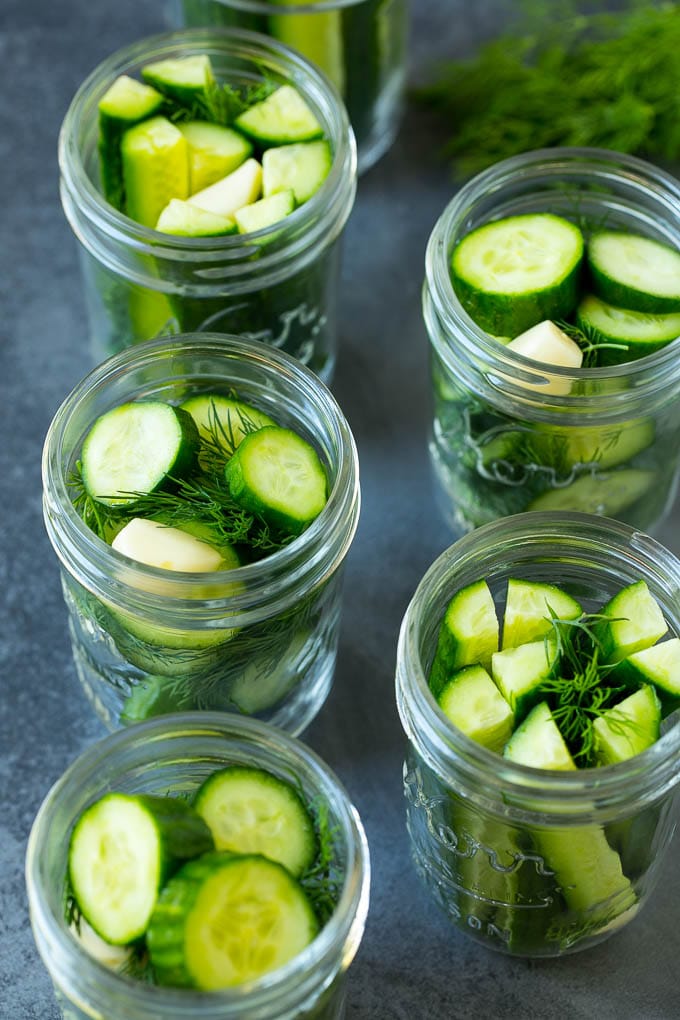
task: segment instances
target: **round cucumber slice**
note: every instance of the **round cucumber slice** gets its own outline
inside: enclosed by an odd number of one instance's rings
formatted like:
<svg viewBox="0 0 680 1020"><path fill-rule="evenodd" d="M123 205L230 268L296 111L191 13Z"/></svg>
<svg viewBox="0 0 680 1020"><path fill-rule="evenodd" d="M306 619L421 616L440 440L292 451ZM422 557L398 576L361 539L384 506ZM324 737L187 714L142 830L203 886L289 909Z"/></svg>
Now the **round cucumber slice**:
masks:
<svg viewBox="0 0 680 1020"><path fill-rule="evenodd" d="M597 295L607 303L622 308L659 315L680 311L680 252L660 242L637 235L603 230L593 235L588 243L587 258L594 289Z"/></svg>
<svg viewBox="0 0 680 1020"><path fill-rule="evenodd" d="M230 456L247 435L263 427L276 425L275 421L259 409L245 402L218 394L200 394L187 399L180 406L191 415L197 427L201 441L212 446L218 445L223 449L226 456Z"/></svg>
<svg viewBox="0 0 680 1020"><path fill-rule="evenodd" d="M628 468L614 471L606 475L583 475L568 486L545 491L530 503L526 510L555 511L573 510L613 517L639 500L652 488L656 479L656 472Z"/></svg>
<svg viewBox="0 0 680 1020"><path fill-rule="evenodd" d="M307 895L284 867L264 857L254 855L238 856L228 853L207 854L188 863L169 881L160 895L147 932L147 942L154 970L160 984L212 991L232 987L253 981L279 968L302 951L318 933L318 923Z"/></svg>
<svg viewBox="0 0 680 1020"><path fill-rule="evenodd" d="M606 303L593 295L587 295L576 309L578 326L601 343L615 345L598 349L598 365L619 364L638 359L660 349L680 336L680 312L658 315L621 308Z"/></svg>

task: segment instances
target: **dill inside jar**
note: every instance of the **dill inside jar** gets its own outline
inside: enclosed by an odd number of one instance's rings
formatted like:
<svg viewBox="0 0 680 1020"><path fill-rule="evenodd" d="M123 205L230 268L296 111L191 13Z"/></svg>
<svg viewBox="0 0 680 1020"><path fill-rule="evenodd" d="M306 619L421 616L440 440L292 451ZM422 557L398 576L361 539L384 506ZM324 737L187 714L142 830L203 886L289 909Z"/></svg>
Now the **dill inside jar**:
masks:
<svg viewBox="0 0 680 1020"><path fill-rule="evenodd" d="M308 371L254 343L225 339L182 338L176 345L152 344L113 359L87 378L61 406L47 438L45 452L45 503L48 532L61 559L75 661L79 676L99 712L110 725L134 723L150 716L191 709L218 709L260 716L298 732L322 704L332 678L339 620L342 561L357 522L358 494L354 445L343 416L327 390Z"/></svg>

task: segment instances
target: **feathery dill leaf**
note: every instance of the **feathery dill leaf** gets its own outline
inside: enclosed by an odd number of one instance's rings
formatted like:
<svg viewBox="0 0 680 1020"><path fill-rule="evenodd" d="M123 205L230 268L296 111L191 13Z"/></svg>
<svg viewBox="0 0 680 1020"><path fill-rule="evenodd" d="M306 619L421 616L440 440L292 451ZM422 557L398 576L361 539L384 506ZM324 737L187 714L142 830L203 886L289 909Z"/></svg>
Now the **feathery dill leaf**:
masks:
<svg viewBox="0 0 680 1020"><path fill-rule="evenodd" d="M307 895L322 926L326 924L336 908L341 888L341 877L334 862L335 856L335 837L336 829L330 824L328 804L323 798L318 797L309 806L314 818L318 844L318 852L314 862L300 879L300 883Z"/></svg>
<svg viewBox="0 0 680 1020"><path fill-rule="evenodd" d="M267 98L278 86L273 80L266 78L262 82L237 88L227 83L207 82L203 94L195 97L192 103L184 105L174 101L168 111L168 117L174 123L195 120L205 120L227 128L250 106Z"/></svg>

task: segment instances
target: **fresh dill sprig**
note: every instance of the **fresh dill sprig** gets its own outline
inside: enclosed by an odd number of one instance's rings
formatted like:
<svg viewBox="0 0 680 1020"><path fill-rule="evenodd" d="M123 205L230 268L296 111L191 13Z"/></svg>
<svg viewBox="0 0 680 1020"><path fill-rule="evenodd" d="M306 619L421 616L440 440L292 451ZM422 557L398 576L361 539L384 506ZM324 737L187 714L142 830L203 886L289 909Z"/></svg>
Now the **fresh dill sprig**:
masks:
<svg viewBox="0 0 680 1020"><path fill-rule="evenodd" d="M337 828L330 824L328 803L322 798L318 796L309 807L314 818L318 845L318 852L314 862L300 879L300 883L311 902L320 924L325 925L335 911L341 891L341 876L338 871L336 860L335 840Z"/></svg>
<svg viewBox="0 0 680 1020"><path fill-rule="evenodd" d="M587 324L580 326L563 321L559 321L555 324L568 336L576 342L583 352L583 368L597 367L599 362L598 351L609 349L627 351L630 345L623 343L616 343L603 339L601 334L593 327Z"/></svg>
<svg viewBox="0 0 680 1020"><path fill-rule="evenodd" d="M278 86L274 81L266 77L262 82L237 88L227 83L218 83L214 80L206 83L203 93L196 95L191 103L183 104L173 102L168 111L168 118L174 123L195 120L206 120L221 126L229 127L244 112L251 106L267 98Z"/></svg>

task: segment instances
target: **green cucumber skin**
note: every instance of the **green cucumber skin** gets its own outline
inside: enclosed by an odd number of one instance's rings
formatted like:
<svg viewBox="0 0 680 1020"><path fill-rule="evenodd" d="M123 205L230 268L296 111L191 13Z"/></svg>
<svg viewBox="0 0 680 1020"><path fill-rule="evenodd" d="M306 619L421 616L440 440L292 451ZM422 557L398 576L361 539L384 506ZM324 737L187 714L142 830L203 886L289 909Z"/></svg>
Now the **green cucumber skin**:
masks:
<svg viewBox="0 0 680 1020"><path fill-rule="evenodd" d="M594 293L608 304L622 308L629 308L634 311L658 315L680 312L680 299L651 295L643 291L635 291L628 285L620 284L590 263L589 272L592 282Z"/></svg>
<svg viewBox="0 0 680 1020"><path fill-rule="evenodd" d="M568 319L578 302L580 290L580 272L578 268L558 285L543 292L536 292L529 295L516 295L510 304L508 297L480 292L454 273L452 275L454 288L463 307L478 326L494 336L516 336L545 319L556 321Z"/></svg>

